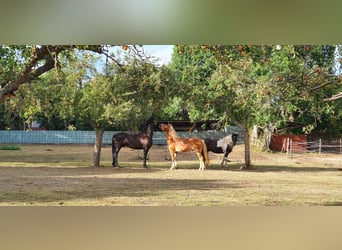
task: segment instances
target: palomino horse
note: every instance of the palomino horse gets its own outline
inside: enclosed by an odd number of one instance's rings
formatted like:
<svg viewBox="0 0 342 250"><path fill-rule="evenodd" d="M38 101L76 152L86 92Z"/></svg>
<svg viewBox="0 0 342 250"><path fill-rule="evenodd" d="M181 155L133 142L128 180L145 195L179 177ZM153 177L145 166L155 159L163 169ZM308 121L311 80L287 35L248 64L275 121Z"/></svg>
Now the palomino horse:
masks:
<svg viewBox="0 0 342 250"><path fill-rule="evenodd" d="M166 132L168 147L171 157L172 161L171 170L177 167L176 154L180 152L184 152L195 151L200 161L200 165L199 170L203 170L209 166L209 159L206 145L203 140L197 137L187 138L181 138L179 137L171 124L165 124L161 123L159 126L162 131Z"/></svg>
<svg viewBox="0 0 342 250"><path fill-rule="evenodd" d="M223 166L224 162L228 162L228 154L233 151L232 150L236 143L238 135L238 133L233 133L221 139L215 139L207 138L204 140L207 147L208 152L211 151L215 153L224 153L224 156L221 162L221 166Z"/></svg>
<svg viewBox="0 0 342 250"><path fill-rule="evenodd" d="M118 160L118 154L121 148L126 146L131 148L134 149L143 149L144 156L143 161L143 167L147 169L146 161L148 152L152 145L153 127L153 119L149 119L146 123L144 128L138 133L136 134L118 133L113 135L112 140L112 147L113 161L112 163L113 167L119 167Z"/></svg>

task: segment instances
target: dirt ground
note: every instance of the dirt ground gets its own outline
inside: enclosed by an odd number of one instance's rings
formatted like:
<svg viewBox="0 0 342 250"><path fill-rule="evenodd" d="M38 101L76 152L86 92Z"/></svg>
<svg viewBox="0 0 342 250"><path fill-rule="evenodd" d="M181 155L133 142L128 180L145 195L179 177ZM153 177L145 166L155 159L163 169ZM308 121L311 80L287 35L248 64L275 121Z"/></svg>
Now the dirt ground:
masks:
<svg viewBox="0 0 342 250"><path fill-rule="evenodd" d="M253 169L246 171L239 170L244 161L244 145L237 145L229 157L231 162L223 168L219 165L222 155L210 153L211 166L204 171L198 171L199 162L194 152L177 154L178 170L168 170L171 165L169 153L166 146L153 146L149 154L148 169L144 170L142 166L142 151L123 148L119 155L120 169L111 168L111 147L102 148L101 167L95 168L90 166L93 146L41 145L22 145L20 151L0 151L0 206L38 206L85 206L201 206L272 205L342 205L342 155L332 154L299 154L288 157L282 153L252 152Z"/></svg>

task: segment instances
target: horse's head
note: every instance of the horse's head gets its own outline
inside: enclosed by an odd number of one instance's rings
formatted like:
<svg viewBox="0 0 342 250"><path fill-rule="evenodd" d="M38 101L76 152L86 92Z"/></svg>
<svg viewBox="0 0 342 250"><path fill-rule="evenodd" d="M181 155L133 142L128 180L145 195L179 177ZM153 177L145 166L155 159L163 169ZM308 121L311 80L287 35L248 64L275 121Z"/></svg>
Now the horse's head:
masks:
<svg viewBox="0 0 342 250"><path fill-rule="evenodd" d="M235 132L232 134L232 140L234 146L236 144L239 133Z"/></svg>
<svg viewBox="0 0 342 250"><path fill-rule="evenodd" d="M177 133L173 127L172 124L167 124L161 123L159 126L159 127L162 131L167 133L170 137L175 138L179 138L179 137Z"/></svg>
<svg viewBox="0 0 342 250"><path fill-rule="evenodd" d="M146 121L145 130L148 135L152 136L153 134L154 122L154 118L150 117L152 118L150 118Z"/></svg>
<svg viewBox="0 0 342 250"><path fill-rule="evenodd" d="M146 134L150 135L151 137L153 134L153 127L154 127L153 123L151 123L147 125L146 130Z"/></svg>
<svg viewBox="0 0 342 250"><path fill-rule="evenodd" d="M154 122L154 117L152 116L146 121L146 125L152 124L153 126Z"/></svg>
<svg viewBox="0 0 342 250"><path fill-rule="evenodd" d="M170 132L170 126L172 125L168 124L161 123L160 122L159 127L163 132L166 132L166 134L168 142L169 144L169 140L170 142L173 138Z"/></svg>
<svg viewBox="0 0 342 250"><path fill-rule="evenodd" d="M140 133L142 133L149 137L152 137L153 135L154 122L153 118L149 118L141 128Z"/></svg>
<svg viewBox="0 0 342 250"><path fill-rule="evenodd" d="M170 124L166 124L162 123L159 125L159 128L164 132L168 132L170 129Z"/></svg>

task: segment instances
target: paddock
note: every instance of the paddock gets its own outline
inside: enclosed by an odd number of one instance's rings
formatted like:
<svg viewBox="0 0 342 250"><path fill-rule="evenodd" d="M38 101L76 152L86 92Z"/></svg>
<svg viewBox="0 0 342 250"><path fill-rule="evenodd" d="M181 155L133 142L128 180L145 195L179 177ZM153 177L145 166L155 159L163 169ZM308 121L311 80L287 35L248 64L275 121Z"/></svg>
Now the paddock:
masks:
<svg viewBox="0 0 342 250"><path fill-rule="evenodd" d="M168 149L165 145L161 146L153 145L150 151L147 163L148 169L144 170L141 165L142 152L124 147L120 153L121 168L115 169L111 167L111 147L105 146L102 150L101 162L103 166L95 168L90 167L93 146L85 145L20 145L21 150L0 150L0 206L184 206L281 206L322 205L342 205L342 158L341 154L300 154L290 158L283 153L272 153L253 151L251 156L253 167L250 171L240 170L244 157L244 145L236 145L230 156L231 161L223 169L220 165L222 155L210 154L211 166L204 171L198 171L198 160L196 154L192 152L178 154L178 170L169 170L170 162Z"/></svg>

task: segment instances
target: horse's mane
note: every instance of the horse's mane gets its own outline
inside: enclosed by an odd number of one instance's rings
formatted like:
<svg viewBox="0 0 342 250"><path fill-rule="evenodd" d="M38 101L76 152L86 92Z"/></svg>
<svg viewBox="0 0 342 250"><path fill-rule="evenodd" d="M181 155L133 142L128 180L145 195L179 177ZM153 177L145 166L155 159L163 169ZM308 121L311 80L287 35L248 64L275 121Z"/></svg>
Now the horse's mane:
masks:
<svg viewBox="0 0 342 250"><path fill-rule="evenodd" d="M171 137L176 138L181 138L179 136L171 124L169 124L169 132Z"/></svg>
<svg viewBox="0 0 342 250"><path fill-rule="evenodd" d="M236 135L236 133L232 133L234 134L229 134L229 135L221 139L220 139L217 141L217 145L218 147L222 147L222 145L225 149L226 145L230 145L232 148L235 144L236 142L237 141L233 140L233 135ZM238 137L234 138L237 139L237 138Z"/></svg>
<svg viewBox="0 0 342 250"><path fill-rule="evenodd" d="M142 130L140 130L139 134L143 134L150 133L152 136L153 132L153 124L151 123L146 123L144 127L143 126Z"/></svg>
<svg viewBox="0 0 342 250"><path fill-rule="evenodd" d="M232 134L230 134L225 137L221 139L232 140Z"/></svg>
<svg viewBox="0 0 342 250"><path fill-rule="evenodd" d="M228 144L231 146L233 145L232 136L232 134L228 134L230 135L223 137L225 138L220 139L217 141L217 145L218 147L222 147L226 148L227 143Z"/></svg>
<svg viewBox="0 0 342 250"><path fill-rule="evenodd" d="M149 119L140 130L136 131L129 131L128 133L129 135L133 135L133 136L146 134L146 131L147 133L150 129L151 131L149 132L153 133L153 124ZM151 129L148 128L151 126Z"/></svg>

